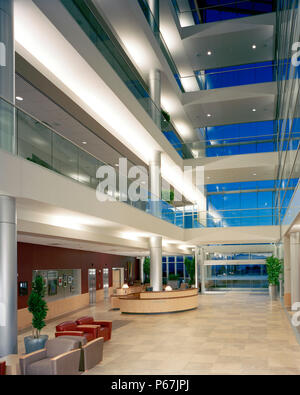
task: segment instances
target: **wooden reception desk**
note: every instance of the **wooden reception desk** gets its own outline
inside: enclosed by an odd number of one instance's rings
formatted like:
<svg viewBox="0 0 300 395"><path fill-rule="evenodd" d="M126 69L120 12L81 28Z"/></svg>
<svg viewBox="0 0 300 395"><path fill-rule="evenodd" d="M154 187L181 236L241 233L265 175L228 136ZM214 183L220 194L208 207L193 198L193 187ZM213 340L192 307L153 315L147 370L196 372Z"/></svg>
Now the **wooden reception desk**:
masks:
<svg viewBox="0 0 300 395"><path fill-rule="evenodd" d="M118 302L121 313L136 314L153 314L185 311L194 309L198 307L198 289L188 289L186 290L180 290L157 292L146 292L136 293L124 296L120 296Z"/></svg>

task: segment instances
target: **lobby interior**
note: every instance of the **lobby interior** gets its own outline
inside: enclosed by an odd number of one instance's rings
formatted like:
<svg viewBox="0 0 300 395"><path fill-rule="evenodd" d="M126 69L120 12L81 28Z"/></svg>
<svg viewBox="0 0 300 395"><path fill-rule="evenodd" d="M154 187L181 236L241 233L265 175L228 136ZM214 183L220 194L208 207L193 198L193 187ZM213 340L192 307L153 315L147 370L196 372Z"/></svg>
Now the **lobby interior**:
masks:
<svg viewBox="0 0 300 395"><path fill-rule="evenodd" d="M300 31L300 13L297 0L232 1L222 0L0 0L0 192L0 373L29 375L37 374L130 375L300 374L300 335L296 320L300 299L300 204L299 189L300 95L298 54ZM26 341L32 334L32 315L27 308L36 279L42 279L48 311L41 334L49 337L39 351L28 348ZM282 266L274 298L270 289L266 260L274 257ZM59 344L64 347L74 366L54 364ZM30 352L42 353L45 348L54 360L36 361ZM100 187L105 175L113 174L115 189Z"/></svg>

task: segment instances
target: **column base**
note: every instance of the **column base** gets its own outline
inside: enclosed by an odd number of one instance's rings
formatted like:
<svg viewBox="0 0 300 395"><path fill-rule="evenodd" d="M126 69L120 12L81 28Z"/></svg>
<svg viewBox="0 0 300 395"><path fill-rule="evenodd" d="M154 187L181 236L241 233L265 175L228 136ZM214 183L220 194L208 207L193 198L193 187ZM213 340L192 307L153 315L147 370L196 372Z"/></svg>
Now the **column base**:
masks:
<svg viewBox="0 0 300 395"><path fill-rule="evenodd" d="M291 307L291 295L290 293L286 293L285 295L284 293L284 304L287 309L290 309Z"/></svg>

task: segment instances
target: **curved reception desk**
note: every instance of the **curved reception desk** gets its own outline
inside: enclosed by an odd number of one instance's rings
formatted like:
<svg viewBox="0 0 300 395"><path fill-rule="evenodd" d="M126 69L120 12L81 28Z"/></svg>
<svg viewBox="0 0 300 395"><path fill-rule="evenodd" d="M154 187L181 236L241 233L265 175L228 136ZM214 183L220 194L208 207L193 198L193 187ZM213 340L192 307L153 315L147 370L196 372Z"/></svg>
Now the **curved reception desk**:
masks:
<svg viewBox="0 0 300 395"><path fill-rule="evenodd" d="M180 290L156 292L143 292L119 297L119 308L122 313L133 314L156 314L163 313L180 312L195 309L198 307L198 289L188 289L186 290Z"/></svg>

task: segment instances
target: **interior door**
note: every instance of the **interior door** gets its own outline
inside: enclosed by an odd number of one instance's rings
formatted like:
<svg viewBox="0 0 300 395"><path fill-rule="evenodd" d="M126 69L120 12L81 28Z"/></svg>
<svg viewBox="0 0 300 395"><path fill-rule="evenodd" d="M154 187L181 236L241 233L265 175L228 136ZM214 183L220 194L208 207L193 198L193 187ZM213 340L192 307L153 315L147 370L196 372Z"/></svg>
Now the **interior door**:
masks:
<svg viewBox="0 0 300 395"><path fill-rule="evenodd" d="M113 275L113 288L114 290L121 287L121 273L120 269L116 269L114 268L112 273Z"/></svg>

